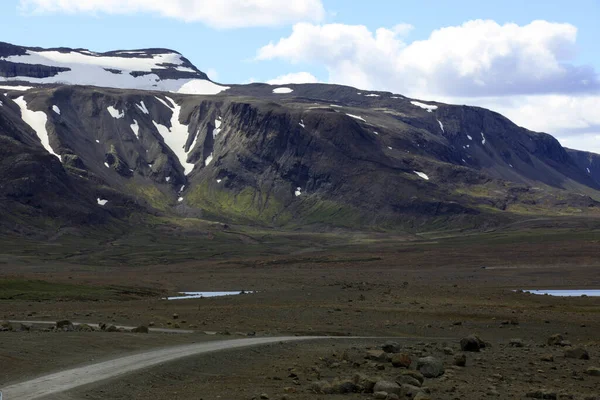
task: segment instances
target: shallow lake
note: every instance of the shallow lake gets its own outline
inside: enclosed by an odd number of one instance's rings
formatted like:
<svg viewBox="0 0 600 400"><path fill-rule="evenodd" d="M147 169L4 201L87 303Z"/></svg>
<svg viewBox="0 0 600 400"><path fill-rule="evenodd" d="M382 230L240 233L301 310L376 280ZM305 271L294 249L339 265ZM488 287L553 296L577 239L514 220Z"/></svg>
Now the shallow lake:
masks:
<svg viewBox="0 0 600 400"><path fill-rule="evenodd" d="M169 297L165 298L168 300L176 300L191 299L206 298L217 297L230 296L234 295L249 294L253 292L245 291L233 291L229 292L219 291L209 291L207 292L183 292L179 293L179 296Z"/></svg>
<svg viewBox="0 0 600 400"><path fill-rule="evenodd" d="M569 290L523 290L526 292L538 295L546 295L561 297L578 297L584 295L591 297L600 297L600 290L587 289L583 290L573 290L567 289Z"/></svg>

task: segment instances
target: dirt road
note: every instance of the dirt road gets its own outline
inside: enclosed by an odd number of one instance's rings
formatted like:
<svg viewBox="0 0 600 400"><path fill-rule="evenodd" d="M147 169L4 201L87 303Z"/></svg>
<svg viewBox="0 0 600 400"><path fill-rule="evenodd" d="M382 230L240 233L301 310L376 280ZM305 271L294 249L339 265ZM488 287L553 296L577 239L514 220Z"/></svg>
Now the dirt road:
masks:
<svg viewBox="0 0 600 400"><path fill-rule="evenodd" d="M1 389L4 395L4 400L31 399L36 399L53 394L66 391L84 385L108 379L182 358L216 351L263 345L272 343L327 339L343 339L328 337L271 337L269 338L253 338L234 340L218 341L179 346L149 351L87 366L70 369L6 387Z"/></svg>
<svg viewBox="0 0 600 400"><path fill-rule="evenodd" d="M194 333L197 331L186 329L179 329L157 328L149 328L149 331L153 333L166 333L185 334ZM36 325L56 325L56 322L46 321L39 321L21 320L17 321L13 320L7 322L19 324ZM73 322L74 326L82 325L84 324L97 329L101 329L100 328L99 324L82 322ZM134 326L115 325L117 329L131 330L135 328Z"/></svg>

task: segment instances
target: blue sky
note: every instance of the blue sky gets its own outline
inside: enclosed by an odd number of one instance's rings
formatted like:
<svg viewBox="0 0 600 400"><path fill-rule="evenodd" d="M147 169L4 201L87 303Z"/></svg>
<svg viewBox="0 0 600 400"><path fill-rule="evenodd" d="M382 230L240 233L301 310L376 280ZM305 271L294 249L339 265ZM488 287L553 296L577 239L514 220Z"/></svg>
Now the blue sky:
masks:
<svg viewBox="0 0 600 400"><path fill-rule="evenodd" d="M246 1L247 9L241 9L241 0L71 0L4 0L0 15L1 41L30 46L51 47L81 47L96 51L153 47L170 48L179 51L214 80L224 83L246 83L250 81L267 81L290 74L286 79L300 82L308 80L354 85L364 89L387 90L419 98L479 105L500 111L522 126L555 134L565 145L600 152L600 79L600 52L596 49L600 34L600 0L580 0L576 2L528 0L495 2L464 0L447 1L347 0Z"/></svg>

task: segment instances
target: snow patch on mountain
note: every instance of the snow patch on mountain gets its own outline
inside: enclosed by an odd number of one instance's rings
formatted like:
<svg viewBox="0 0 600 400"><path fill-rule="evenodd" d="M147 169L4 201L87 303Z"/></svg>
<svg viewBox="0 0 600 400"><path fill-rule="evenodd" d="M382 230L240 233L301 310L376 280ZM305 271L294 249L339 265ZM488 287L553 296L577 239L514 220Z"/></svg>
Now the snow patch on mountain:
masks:
<svg viewBox="0 0 600 400"><path fill-rule="evenodd" d="M273 93L276 94L288 94L293 92L293 89L285 87L279 87L281 88L277 88L273 89Z"/></svg>
<svg viewBox="0 0 600 400"><path fill-rule="evenodd" d="M423 179L428 181L430 179L427 174L426 174L422 172L417 171L413 171L414 173Z"/></svg>
<svg viewBox="0 0 600 400"><path fill-rule="evenodd" d="M142 102L141 100L140 104L136 104L136 107L143 113L147 115L149 115L149 111L146 106L143 100Z"/></svg>
<svg viewBox="0 0 600 400"><path fill-rule="evenodd" d="M350 114L347 113L346 115L355 119L360 120L364 122L366 122L366 120L365 119L361 117L356 115Z"/></svg>
<svg viewBox="0 0 600 400"><path fill-rule="evenodd" d="M59 107L55 105L53 105L52 109L56 114L61 115L61 111Z"/></svg>
<svg viewBox="0 0 600 400"><path fill-rule="evenodd" d="M51 154L55 155L62 162L61 156L54 152L50 144L48 132L46 128L47 120L47 115L42 111L33 111L28 109L27 103L23 96L14 99L14 101L20 108L23 121L27 124L34 130L45 149Z"/></svg>
<svg viewBox="0 0 600 400"><path fill-rule="evenodd" d="M134 123L130 126L136 137L139 141L139 132L140 128L138 123L137 120L134 119L133 122Z"/></svg>
<svg viewBox="0 0 600 400"><path fill-rule="evenodd" d="M172 111L171 124L171 129L154 121L153 122L156 128L163 138L165 143L175 154L178 158L182 167L183 167L186 175L192 172L195 164L187 162L188 152L185 148L189 135L188 126L180 123L179 118L181 111L181 107L173 99L166 97L167 101L171 103L170 105L165 101L158 97L155 98Z"/></svg>
<svg viewBox="0 0 600 400"><path fill-rule="evenodd" d="M32 89L32 87L28 86L8 86L0 85L0 89L6 90L21 91L26 91ZM0 77L0 81L3 81L5 78Z"/></svg>
<svg viewBox="0 0 600 400"><path fill-rule="evenodd" d="M107 110L113 118L118 119L120 119L124 117L125 115L124 111L122 112L112 106L108 106L110 107L107 107Z"/></svg>
<svg viewBox="0 0 600 400"><path fill-rule="evenodd" d="M432 111L437 109L439 107L435 105L430 105L416 101L411 101L411 104L415 106L419 107L426 110L426 111L431 113Z"/></svg>

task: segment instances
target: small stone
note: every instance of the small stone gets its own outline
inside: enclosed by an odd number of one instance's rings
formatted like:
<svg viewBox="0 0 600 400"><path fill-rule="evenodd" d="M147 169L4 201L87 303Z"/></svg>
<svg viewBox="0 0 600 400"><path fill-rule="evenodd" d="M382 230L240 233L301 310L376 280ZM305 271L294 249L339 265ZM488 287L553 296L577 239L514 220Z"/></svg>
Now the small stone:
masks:
<svg viewBox="0 0 600 400"><path fill-rule="evenodd" d="M265 393L264 393L260 395L260 399L267 400L269 399L269 396Z"/></svg>
<svg viewBox="0 0 600 400"><path fill-rule="evenodd" d="M553 362L554 360L554 358L552 354L544 354L546 355L541 355L543 356L539 359L542 361L547 362Z"/></svg>
<svg viewBox="0 0 600 400"><path fill-rule="evenodd" d="M379 391L374 393L374 397L375 399L386 400L388 398L388 394L387 392Z"/></svg>
<svg viewBox="0 0 600 400"><path fill-rule="evenodd" d="M172 316L173 319L176 320L180 317L179 316L177 313L174 313Z"/></svg>

